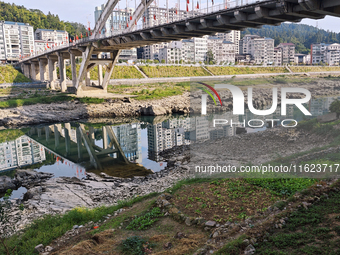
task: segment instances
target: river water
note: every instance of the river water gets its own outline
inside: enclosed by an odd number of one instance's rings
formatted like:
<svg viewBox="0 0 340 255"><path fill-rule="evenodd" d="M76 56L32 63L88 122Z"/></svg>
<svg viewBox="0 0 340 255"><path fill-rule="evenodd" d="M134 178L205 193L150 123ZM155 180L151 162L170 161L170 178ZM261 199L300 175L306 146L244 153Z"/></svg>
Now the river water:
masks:
<svg viewBox="0 0 340 255"><path fill-rule="evenodd" d="M0 175L7 175L13 177L16 169L31 169L42 172L53 173L55 177L76 177L80 179L85 178L86 173L105 174L117 177L143 176L164 169L167 165L161 155L162 151L178 146L185 145L202 140L212 140L227 136L232 136L241 132L255 132L262 131L271 126L268 122L261 128L251 128L246 123L246 127L241 129L237 126L223 125L213 127L211 119L231 120L241 123L246 120L254 119L258 120L265 117L254 116L247 110L245 116L233 116L230 112L205 116L173 116L150 118L141 118L130 123L124 123L112 125L108 124L95 124L78 122L41 125L22 129L20 134L14 139L0 143ZM316 98L307 106L314 117L327 113L330 105L336 98ZM288 116L281 116L279 106L277 111L270 116L265 116L266 119L295 119L300 122L304 117L300 111L292 107L287 109ZM12 193L12 198L21 197L26 192L25 188L21 187ZM276 125L281 122L277 120ZM6 130L10 133L14 131Z"/></svg>

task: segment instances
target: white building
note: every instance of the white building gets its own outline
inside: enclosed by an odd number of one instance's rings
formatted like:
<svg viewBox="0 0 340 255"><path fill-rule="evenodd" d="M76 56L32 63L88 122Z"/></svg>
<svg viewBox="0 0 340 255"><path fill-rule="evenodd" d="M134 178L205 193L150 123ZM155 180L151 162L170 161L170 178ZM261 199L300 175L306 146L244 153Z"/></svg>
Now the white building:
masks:
<svg viewBox="0 0 340 255"><path fill-rule="evenodd" d="M311 47L311 64L316 65L314 64L318 64L321 62L326 63L325 58L327 47L330 45L328 44L322 43L318 43L316 44L312 44Z"/></svg>
<svg viewBox="0 0 340 255"><path fill-rule="evenodd" d="M180 63L180 61L184 59L183 57L183 53L181 48L171 48L166 47L159 50L159 61L165 60L165 63L170 64L176 64Z"/></svg>
<svg viewBox="0 0 340 255"><path fill-rule="evenodd" d="M233 30L227 33L218 33L216 36L230 42L234 43L237 47L234 49L236 50L235 54L239 54L239 44L241 37L241 32L237 30Z"/></svg>
<svg viewBox="0 0 340 255"><path fill-rule="evenodd" d="M336 43L335 43L328 45L325 54L325 62L332 66L337 65L339 65L340 51L340 44Z"/></svg>
<svg viewBox="0 0 340 255"><path fill-rule="evenodd" d="M240 42L240 54L247 55L245 54L250 54L251 56L251 60L254 64L258 64L273 65L274 63L274 39L261 37L256 35L246 35Z"/></svg>
<svg viewBox="0 0 340 255"><path fill-rule="evenodd" d="M160 8L156 6L149 6L144 14L142 18L143 20L143 27L145 28L159 25L161 24L173 22L180 19L186 18L188 15L187 11L181 10L176 10L176 8L171 8L168 10L165 8Z"/></svg>
<svg viewBox="0 0 340 255"><path fill-rule="evenodd" d="M0 144L0 172L3 171L13 169L21 166L25 166L30 165L44 161L46 159L45 150L42 146L31 139L28 136L24 135L13 141L5 142Z"/></svg>
<svg viewBox="0 0 340 255"><path fill-rule="evenodd" d="M211 51L217 64L234 64L235 62L235 52L236 52L235 48L236 48L234 43L225 40L221 38L215 37L210 37L209 36L207 46L208 44L208 51Z"/></svg>
<svg viewBox="0 0 340 255"><path fill-rule="evenodd" d="M34 43L34 34L33 27L28 24L4 21L0 21L0 61L4 62L8 61L9 62L14 62L18 61L20 57L29 55L35 52Z"/></svg>
<svg viewBox="0 0 340 255"><path fill-rule="evenodd" d="M282 64L282 48L276 48L278 47L274 48L274 65L277 66L281 66Z"/></svg>
<svg viewBox="0 0 340 255"><path fill-rule="evenodd" d="M278 46L278 48L282 48L282 64L285 64L294 63L295 57L295 45L292 43L280 43Z"/></svg>
<svg viewBox="0 0 340 255"><path fill-rule="evenodd" d="M35 40L41 40L47 42L52 42L57 46L65 44L65 45L68 44L69 36L67 31L58 30L46 29L37 29L35 32Z"/></svg>

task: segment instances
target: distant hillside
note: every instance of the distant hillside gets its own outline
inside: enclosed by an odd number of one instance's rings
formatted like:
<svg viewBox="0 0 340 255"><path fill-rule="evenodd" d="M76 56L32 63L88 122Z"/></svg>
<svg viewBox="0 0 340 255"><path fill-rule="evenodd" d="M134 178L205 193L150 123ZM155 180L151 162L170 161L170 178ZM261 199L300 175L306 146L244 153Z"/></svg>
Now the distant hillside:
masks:
<svg viewBox="0 0 340 255"><path fill-rule="evenodd" d="M308 54L310 51L310 47L312 43L318 43L322 42L327 43L334 43L340 41L340 33L331 32L311 26L303 24L288 23L284 23L279 26L264 26L260 29L256 29L250 28L242 32L242 36L249 34L255 34L260 36L269 37L275 39L275 46L283 42L293 42L296 46L296 52Z"/></svg>
<svg viewBox="0 0 340 255"><path fill-rule="evenodd" d="M65 30L73 37L77 34L80 35L80 33L86 34L86 29L84 25L79 23L74 23L70 22L60 21L58 15L51 14L50 12L46 15L41 11L37 9L27 9L23 6L18 6L14 4L5 3L0 0L0 20L18 22L28 23L33 26L35 31L38 28L44 29Z"/></svg>

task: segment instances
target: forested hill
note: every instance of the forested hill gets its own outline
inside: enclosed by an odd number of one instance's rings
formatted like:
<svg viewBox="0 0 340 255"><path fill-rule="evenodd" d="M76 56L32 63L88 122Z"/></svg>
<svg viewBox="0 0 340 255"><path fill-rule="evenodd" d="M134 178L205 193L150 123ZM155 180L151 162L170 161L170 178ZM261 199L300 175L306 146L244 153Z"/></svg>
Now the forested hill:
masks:
<svg viewBox="0 0 340 255"><path fill-rule="evenodd" d="M288 23L284 23L279 26L264 26L260 29L249 28L242 32L242 37L246 34L255 34L260 36L267 37L275 39L275 47L280 43L293 42L296 46L296 52L303 53L310 53L310 47L312 43L321 43L319 42L327 43L331 43L340 42L340 33L331 32L311 26L303 24Z"/></svg>
<svg viewBox="0 0 340 255"><path fill-rule="evenodd" d="M37 9L27 9L23 6L19 6L14 4L11 4L0 1L0 20L18 22L28 23L33 26L35 31L38 28L44 29L65 30L73 37L76 34L80 35L80 33L86 34L86 29L84 25L79 23L68 22L62 21L59 19L58 15L51 14L50 12L46 15L41 11Z"/></svg>

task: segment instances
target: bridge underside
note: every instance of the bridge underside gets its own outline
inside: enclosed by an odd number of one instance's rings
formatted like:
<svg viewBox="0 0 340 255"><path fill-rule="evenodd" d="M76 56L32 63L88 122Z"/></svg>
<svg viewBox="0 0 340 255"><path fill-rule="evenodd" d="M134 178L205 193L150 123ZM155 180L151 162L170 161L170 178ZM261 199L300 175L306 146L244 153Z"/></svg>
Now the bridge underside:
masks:
<svg viewBox="0 0 340 255"><path fill-rule="evenodd" d="M71 63L74 89L79 92L83 86L89 86L89 71L97 65L107 64L105 77L99 67L99 76L98 85L106 90L109 81L115 64L121 50L136 47L177 40L216 34L233 30L243 30L247 28L260 28L264 25L279 25L283 22L299 22L304 18L321 19L328 15L340 17L340 0L270 0L231 9L221 10L213 13L200 15L191 18L140 30L131 31L130 29L119 35L98 39L93 39L86 42L81 42L77 45L68 47L22 61L21 64L26 65L30 65L31 68L24 66L23 69L26 75L30 75L33 79L37 79L37 72L34 65L39 63L39 67L40 72L44 72L45 62L48 62L49 72L49 79L52 87L55 78L53 65L57 60L60 68L64 70L64 59L71 58ZM75 62L75 56L82 56L83 60L79 72L76 71ZM98 56L103 52L110 52L110 59L105 59L91 58L94 56ZM60 82L62 85L66 78L66 70L60 73ZM46 78L45 74L40 76L41 79ZM140 17L140 13L137 12L136 17ZM61 85L62 89L65 90L65 86Z"/></svg>

